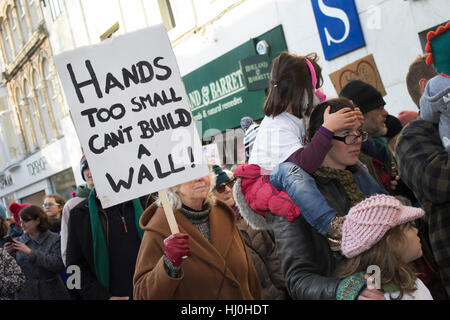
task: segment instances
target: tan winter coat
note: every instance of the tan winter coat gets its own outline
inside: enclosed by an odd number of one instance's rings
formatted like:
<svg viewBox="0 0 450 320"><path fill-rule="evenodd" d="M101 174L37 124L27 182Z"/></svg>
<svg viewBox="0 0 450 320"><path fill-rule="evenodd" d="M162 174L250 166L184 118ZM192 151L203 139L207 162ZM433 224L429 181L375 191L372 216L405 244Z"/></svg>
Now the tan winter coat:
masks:
<svg viewBox="0 0 450 320"><path fill-rule="evenodd" d="M217 200L217 204L212 206L209 217L211 242L209 242L181 212L174 210L175 217L181 233L189 234L189 244L192 255L183 261L181 265L181 273L179 278L170 278L165 269L163 259L164 249L163 240L171 234L163 209L158 207L154 204L146 209L140 220L140 226L145 230L137 260L134 278L134 299L161 299L165 300L176 299L206 299L237 300L262 299L261 287L250 255L236 224L235 215L231 208Z"/></svg>

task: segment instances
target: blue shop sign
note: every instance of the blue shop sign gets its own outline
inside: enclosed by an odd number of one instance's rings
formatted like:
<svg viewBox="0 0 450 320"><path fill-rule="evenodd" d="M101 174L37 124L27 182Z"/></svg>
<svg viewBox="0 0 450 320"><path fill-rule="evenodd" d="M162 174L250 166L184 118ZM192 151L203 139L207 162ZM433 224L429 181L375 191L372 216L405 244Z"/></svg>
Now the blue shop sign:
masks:
<svg viewBox="0 0 450 320"><path fill-rule="evenodd" d="M365 43L358 14L354 0L311 0L314 13L324 53L326 60L330 60L351 51L361 47L365 45Z"/></svg>

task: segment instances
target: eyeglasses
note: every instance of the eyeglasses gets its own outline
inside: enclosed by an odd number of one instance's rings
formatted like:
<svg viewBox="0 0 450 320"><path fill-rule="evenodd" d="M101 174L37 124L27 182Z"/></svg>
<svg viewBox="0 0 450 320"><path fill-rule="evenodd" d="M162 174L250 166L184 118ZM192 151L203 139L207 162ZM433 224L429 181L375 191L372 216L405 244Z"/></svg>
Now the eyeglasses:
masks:
<svg viewBox="0 0 450 320"><path fill-rule="evenodd" d="M230 181L222 184L215 188L215 190L220 193L226 192L225 191L227 185L231 190L233 188L235 181L236 178L235 178Z"/></svg>
<svg viewBox="0 0 450 320"><path fill-rule="evenodd" d="M360 134L358 135L347 135L343 137L335 136L332 137L333 139L341 141L348 145L351 145L356 143L358 139L359 138L361 137L362 142L363 142L367 141L368 137L368 133L366 132L360 132Z"/></svg>
<svg viewBox="0 0 450 320"><path fill-rule="evenodd" d="M51 207L55 205L58 206L60 205L58 204L56 204L52 202L50 202L42 204L42 205L43 208L47 207Z"/></svg>

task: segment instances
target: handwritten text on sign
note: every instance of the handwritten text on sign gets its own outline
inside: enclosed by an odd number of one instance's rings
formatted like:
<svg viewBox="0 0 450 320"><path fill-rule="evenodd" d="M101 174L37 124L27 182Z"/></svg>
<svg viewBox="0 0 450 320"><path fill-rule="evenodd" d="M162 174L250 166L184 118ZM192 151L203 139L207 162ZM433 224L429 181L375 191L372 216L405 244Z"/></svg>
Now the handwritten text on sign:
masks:
<svg viewBox="0 0 450 320"><path fill-rule="evenodd" d="M189 104L176 61L164 26L160 25L110 39L98 45L77 49L60 55L55 58L56 66L65 92L77 133L89 164L98 194L104 208L203 176L208 175L207 165L203 158L201 143L189 108Z"/></svg>

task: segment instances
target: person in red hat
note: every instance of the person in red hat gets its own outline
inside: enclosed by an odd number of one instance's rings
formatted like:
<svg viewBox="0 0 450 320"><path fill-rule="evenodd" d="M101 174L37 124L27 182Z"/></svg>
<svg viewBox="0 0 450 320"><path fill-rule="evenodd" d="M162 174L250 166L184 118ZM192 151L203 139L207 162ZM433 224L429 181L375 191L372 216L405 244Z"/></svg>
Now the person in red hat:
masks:
<svg viewBox="0 0 450 320"><path fill-rule="evenodd" d="M23 232L20 222L20 219L19 214L21 210L30 205L30 204L27 203L21 204L14 202L12 202L9 206L8 210L12 213L14 221L9 227L9 229L7 235L12 237L12 238L20 236L24 233Z"/></svg>

